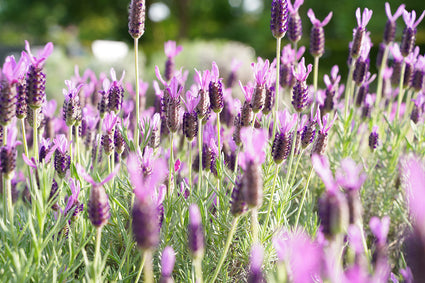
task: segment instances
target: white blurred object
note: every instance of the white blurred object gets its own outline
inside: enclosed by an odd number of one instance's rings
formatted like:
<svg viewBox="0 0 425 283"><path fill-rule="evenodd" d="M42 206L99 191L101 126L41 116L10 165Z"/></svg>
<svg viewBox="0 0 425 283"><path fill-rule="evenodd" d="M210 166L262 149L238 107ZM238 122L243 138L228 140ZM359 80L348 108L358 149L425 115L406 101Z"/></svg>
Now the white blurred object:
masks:
<svg viewBox="0 0 425 283"><path fill-rule="evenodd" d="M100 40L95 40L92 44L92 51L94 55L99 61L106 62L115 62L124 59L128 53L129 49L126 43L120 41Z"/></svg>
<svg viewBox="0 0 425 283"><path fill-rule="evenodd" d="M166 4L161 2L156 2L158 3L152 3L149 9L148 14L150 20L154 22L159 22L165 20L170 14L170 10Z"/></svg>

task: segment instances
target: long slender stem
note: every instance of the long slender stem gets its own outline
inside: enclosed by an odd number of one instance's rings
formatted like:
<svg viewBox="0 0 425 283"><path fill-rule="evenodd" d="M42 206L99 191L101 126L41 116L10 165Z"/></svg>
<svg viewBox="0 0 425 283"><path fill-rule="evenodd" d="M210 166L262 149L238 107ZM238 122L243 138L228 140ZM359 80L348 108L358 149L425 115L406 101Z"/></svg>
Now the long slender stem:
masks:
<svg viewBox="0 0 425 283"><path fill-rule="evenodd" d="M22 136L23 143L25 154L29 159L28 148L26 137L25 123L24 119L20 119L21 122Z"/></svg>
<svg viewBox="0 0 425 283"><path fill-rule="evenodd" d="M13 226L14 225L13 220L14 216L12 199L11 184L11 178L8 177L3 174L3 178L5 179L6 195L4 197L8 198L7 199L7 205L8 217L10 222L9 224Z"/></svg>
<svg viewBox="0 0 425 283"><path fill-rule="evenodd" d="M96 233L96 243L94 259L94 265L95 273L94 282L100 282L101 272L99 269L100 266L99 265L101 257L100 253L101 237L102 227L98 227Z"/></svg>
<svg viewBox="0 0 425 283"><path fill-rule="evenodd" d="M251 229L252 233L253 243L258 243L259 239L258 234L258 228L259 230L258 223L258 211L256 207L255 207L251 209Z"/></svg>
<svg viewBox="0 0 425 283"><path fill-rule="evenodd" d="M73 137L72 131L73 129L73 125L71 125L70 127L69 125L68 131L69 129L68 135L69 145L69 149L71 161L71 164L73 160L74 162L74 158L72 148L72 139L73 141L72 135Z"/></svg>
<svg viewBox="0 0 425 283"><path fill-rule="evenodd" d="M112 154L108 155L108 173L109 175L112 171Z"/></svg>
<svg viewBox="0 0 425 283"><path fill-rule="evenodd" d="M377 90L375 104L375 109L379 109L379 105L382 95L383 80L383 76L385 69L388 56L389 52L389 45L386 45L383 56L379 71L379 73L377 85Z"/></svg>
<svg viewBox="0 0 425 283"><path fill-rule="evenodd" d="M199 157L198 182L198 193L199 193L201 189L203 173L202 162L202 155L203 145L202 140L203 136L202 131L202 120L201 118L198 122L198 143Z"/></svg>
<svg viewBox="0 0 425 283"><path fill-rule="evenodd" d="M152 251L148 249L144 251L146 259L144 269L144 282L147 283L153 283L154 281L153 271L152 260Z"/></svg>
<svg viewBox="0 0 425 283"><path fill-rule="evenodd" d="M146 261L146 254L147 256L146 252L143 252L142 258L138 273L137 274L136 278L134 282L139 282L141 275L143 269Z"/></svg>
<svg viewBox="0 0 425 283"><path fill-rule="evenodd" d="M174 188L173 184L174 180L173 178L174 176L174 155L173 150L174 152L173 145L174 141L173 137L174 133L172 132L170 132L170 150L169 169L169 175L167 192L167 196L169 196L170 192L170 188Z"/></svg>
<svg viewBox="0 0 425 283"><path fill-rule="evenodd" d="M305 200L306 195L309 185L313 171L313 166L310 171L309 176L307 180L307 182L304 188L303 194L300 205L299 206L297 215L295 225L296 228L298 225L300 216Z"/></svg>
<svg viewBox="0 0 425 283"><path fill-rule="evenodd" d="M221 254L219 261L214 273L211 283L214 283L217 278L218 275L222 266L227 255L227 253L233 238L233 236L236 231L237 226L239 219L240 216L237 216L233 219L231 229L229 232L224 249Z"/></svg>
<svg viewBox="0 0 425 283"><path fill-rule="evenodd" d="M217 159L218 157L217 170L217 191L220 191L220 185L221 175L221 171L220 171L222 167L221 160L221 139L220 141L221 134L220 117L220 113L217 113L217 130L218 150L218 154Z"/></svg>
<svg viewBox="0 0 425 283"><path fill-rule="evenodd" d="M37 113L37 109L33 109L33 146L34 152L33 152L35 160L38 160L38 132Z"/></svg>
<svg viewBox="0 0 425 283"><path fill-rule="evenodd" d="M189 161L188 165L189 169L189 188L192 189L192 141L190 141L188 142L189 152Z"/></svg>
<svg viewBox="0 0 425 283"><path fill-rule="evenodd" d="M404 76L406 64L405 62L405 58L403 58L401 70L399 86L398 102L397 106L396 113L394 120L397 124L399 118L400 108L403 99L404 93Z"/></svg>
<svg viewBox="0 0 425 283"><path fill-rule="evenodd" d="M317 97L318 76L319 58L320 58L319 56L315 56L314 59L313 79L314 93L314 102L313 100L314 106L314 112L312 113L316 113L317 111L318 106Z"/></svg>
<svg viewBox="0 0 425 283"><path fill-rule="evenodd" d="M270 195L270 198L267 211L266 219L264 225L264 226L266 230L268 226L269 218L273 201L274 192L275 192L277 178L279 171L280 165L278 164L274 165L276 166L275 170L275 174L273 178L273 183Z"/></svg>
<svg viewBox="0 0 425 283"><path fill-rule="evenodd" d="M98 163L98 158L100 150L101 143L100 139L98 142L98 136L99 135L95 134L96 144L96 151L95 158L94 162L93 167L96 168ZM103 119L101 118L99 122L99 128L100 136L101 136L103 124Z"/></svg>
<svg viewBox="0 0 425 283"><path fill-rule="evenodd" d="M403 114L404 119L407 119L409 116L412 110L411 108L412 102L412 98L413 90L409 90L407 94L406 104L405 109L404 116Z"/></svg>
<svg viewBox="0 0 425 283"><path fill-rule="evenodd" d="M348 115L348 109L349 103L351 96L351 92L352 78L355 64L355 60L353 57L352 60L349 70L349 73L347 77L347 80L345 88L345 98L344 96L345 101L345 105L344 118L347 119Z"/></svg>
<svg viewBox="0 0 425 283"><path fill-rule="evenodd" d="M274 137L276 133L277 125L277 115L279 108L279 100L280 80L280 56L281 42L281 38L277 38L276 45L276 73L275 94L275 105L273 113L273 128L272 137Z"/></svg>
<svg viewBox="0 0 425 283"><path fill-rule="evenodd" d="M196 283L202 283L203 281L202 265L202 261L203 257L201 256L196 256L198 257L194 258L193 263L195 270Z"/></svg>
<svg viewBox="0 0 425 283"><path fill-rule="evenodd" d="M75 152L76 158L76 162L80 164L80 157L79 140L79 134L78 127L76 127L75 144L76 151Z"/></svg>
<svg viewBox="0 0 425 283"><path fill-rule="evenodd" d="M136 152L139 147L139 134L140 124L139 126L140 120L140 104L139 83L139 78L138 57L138 38L135 38L134 41L135 70L136 82L136 87L135 85L136 93L136 121L137 119L136 125L134 131L134 138L136 150Z"/></svg>
<svg viewBox="0 0 425 283"><path fill-rule="evenodd" d="M297 160L295 167L294 174L292 174L291 183L290 181L291 186L293 186L295 177L296 175L296 173L298 169L300 160L304 152L304 149L302 149L301 152L298 157Z"/></svg>

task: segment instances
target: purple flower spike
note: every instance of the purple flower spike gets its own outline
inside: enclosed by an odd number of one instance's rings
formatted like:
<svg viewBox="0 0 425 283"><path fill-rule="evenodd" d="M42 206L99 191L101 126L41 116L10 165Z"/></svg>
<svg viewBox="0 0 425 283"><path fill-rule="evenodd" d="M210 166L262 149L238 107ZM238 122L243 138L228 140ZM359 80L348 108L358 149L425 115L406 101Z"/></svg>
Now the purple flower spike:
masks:
<svg viewBox="0 0 425 283"><path fill-rule="evenodd" d="M390 217L388 216L384 216L381 220L377 217L372 217L370 220L369 225L372 232L376 238L379 244L380 244L384 245L386 242L390 224Z"/></svg>
<svg viewBox="0 0 425 283"><path fill-rule="evenodd" d="M193 258L201 257L203 256L204 248L204 237L202 225L201 215L199 209L196 204L191 204L189 208L189 216L188 235L188 239L189 249L191 250Z"/></svg>
<svg viewBox="0 0 425 283"><path fill-rule="evenodd" d="M310 52L313 56L317 57L321 57L324 53L325 40L325 36L323 27L329 22L332 17L332 13L331 11L328 15L322 22L317 19L312 9L309 9L308 13L307 14L309 17L313 25L310 36Z"/></svg>
<svg viewBox="0 0 425 283"><path fill-rule="evenodd" d="M403 13L403 18L405 22L406 26L403 32L403 34L400 46L400 50L403 57L406 57L412 52L415 45L417 29L416 28L420 22L421 22L425 15L425 11L423 12L416 22L415 21L416 17L416 13L417 12L413 11L410 13L405 10Z"/></svg>
<svg viewBox="0 0 425 283"><path fill-rule="evenodd" d="M132 0L129 7L128 29L129 33L134 39L138 39L139 38L144 34L145 30L145 11L146 9L145 0Z"/></svg>
<svg viewBox="0 0 425 283"><path fill-rule="evenodd" d="M364 43L364 39L363 38L365 34L366 30L366 26L370 20L372 15L373 11L369 10L370 9L365 8L362 15L361 16L361 12L360 8L357 8L356 13L356 15L358 27L354 29L354 33L353 40L351 44L350 51L351 58L357 59L360 54L363 48Z"/></svg>
<svg viewBox="0 0 425 283"><path fill-rule="evenodd" d="M385 4L385 9L388 19L388 20L385 27L384 33L383 42L388 45L389 43L393 42L395 38L396 28L396 22L397 18L401 16L404 10L405 6L404 4L400 5L394 15L391 15L391 10L390 5L387 1Z"/></svg>
<svg viewBox="0 0 425 283"><path fill-rule="evenodd" d="M298 11L300 7L304 2L304 0L295 0L294 5L292 5L290 0L287 3L289 13L288 16L288 37L291 42L297 42L301 39L302 33L302 23L301 18L298 12Z"/></svg>
<svg viewBox="0 0 425 283"><path fill-rule="evenodd" d="M220 77L219 79L219 70L217 65L216 62L212 62L211 76L210 77L211 81L209 82L208 91L209 91L210 103L211 110L212 110L216 113L220 113L222 110L224 106L224 100L223 85L221 79Z"/></svg>
<svg viewBox="0 0 425 283"><path fill-rule="evenodd" d="M288 19L288 15L287 0L273 0L271 4L271 17L270 26L272 33L272 34L276 39L283 38L285 35L287 31L288 25L287 23Z"/></svg>
<svg viewBox="0 0 425 283"><path fill-rule="evenodd" d="M301 61L298 65L298 67L295 71L295 66L292 66L293 70L294 77L296 78L296 82L293 88L293 95L292 104L297 112L302 112L306 107L308 102L309 94L308 90L308 86L306 82L307 77L312 69L312 64L309 64L306 69L305 64L305 60L303 57Z"/></svg>
<svg viewBox="0 0 425 283"><path fill-rule="evenodd" d="M372 151L375 150L379 143L379 135L377 131L378 131L378 127L376 124L374 127L373 125L372 131L369 136L369 146Z"/></svg>
<svg viewBox="0 0 425 283"><path fill-rule="evenodd" d="M1 69L0 78L4 76L8 81L10 85L13 85L17 83L23 77L27 67L27 59L23 52L22 51L22 56L18 62L16 62L14 56L10 56L6 57L5 62L2 68Z"/></svg>
<svg viewBox="0 0 425 283"><path fill-rule="evenodd" d="M363 184L366 179L366 173L362 172L362 165L357 165L351 158L348 158L341 160L340 168L336 173L336 177L338 184L347 190L359 190Z"/></svg>
<svg viewBox="0 0 425 283"><path fill-rule="evenodd" d="M423 19L425 15L425 11L423 12L416 22L415 21L416 17L416 13L417 12L413 11L410 13L405 10L403 13L403 18L406 25L408 27L412 29L416 29L416 28Z"/></svg>
<svg viewBox="0 0 425 283"><path fill-rule="evenodd" d="M168 246L166 247L165 247L162 254L161 263L161 269L162 267L161 273L161 277L165 279L173 277L172 276L172 272L174 267L175 261L175 253L172 247Z"/></svg>
<svg viewBox="0 0 425 283"><path fill-rule="evenodd" d="M300 81L305 81L308 76L312 70L312 64L309 64L306 69L305 62L305 58L303 57L298 65L298 67L296 70L293 66L293 72L296 79Z"/></svg>
<svg viewBox="0 0 425 283"><path fill-rule="evenodd" d="M253 245L253 246L251 250L250 261L250 270L248 276L247 282L250 283L260 283L265 282L264 275L263 277L262 270L262 266L264 258L264 251L262 246L258 244Z"/></svg>
<svg viewBox="0 0 425 283"><path fill-rule="evenodd" d="M12 174L16 167L16 161L17 153L16 146L22 143L16 140L18 131L16 127L11 125L8 129L8 133L7 140L5 145L1 147L0 152L0 157L1 171L7 179L13 178Z"/></svg>

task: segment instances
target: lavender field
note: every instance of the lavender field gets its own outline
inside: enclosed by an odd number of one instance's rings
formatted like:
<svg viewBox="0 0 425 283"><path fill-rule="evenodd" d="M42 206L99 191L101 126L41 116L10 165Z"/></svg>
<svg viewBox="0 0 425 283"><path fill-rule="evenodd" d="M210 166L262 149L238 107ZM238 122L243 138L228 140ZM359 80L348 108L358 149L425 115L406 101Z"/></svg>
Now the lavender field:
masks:
<svg viewBox="0 0 425 283"><path fill-rule="evenodd" d="M129 4L128 33L134 43L132 61L121 70L109 66L100 72L76 66L73 76L61 78L59 72L48 72L46 67L55 49L55 41L37 48L25 40L20 54L7 56L1 67L0 78L0 238L0 282L368 282L425 282L425 54L416 44L419 26L424 24L425 11L413 11L407 5L381 4L388 18L384 30L374 35L367 29L375 11L359 8L348 16L356 19L351 42L343 42L348 56L345 64L334 65L332 56L326 56L326 28L335 15L332 11L319 18L312 9L300 14L304 0L271 0L270 25L263 28L276 47L275 56L246 62L216 58L208 62L208 68L187 66L178 58L186 47L171 39L164 42L165 61L149 70L140 57L145 31L151 28L147 23L145 0L134 0ZM63 99L58 99L62 89L45 88L54 80L63 82ZM319 75L323 61L334 66L323 76Z"/></svg>

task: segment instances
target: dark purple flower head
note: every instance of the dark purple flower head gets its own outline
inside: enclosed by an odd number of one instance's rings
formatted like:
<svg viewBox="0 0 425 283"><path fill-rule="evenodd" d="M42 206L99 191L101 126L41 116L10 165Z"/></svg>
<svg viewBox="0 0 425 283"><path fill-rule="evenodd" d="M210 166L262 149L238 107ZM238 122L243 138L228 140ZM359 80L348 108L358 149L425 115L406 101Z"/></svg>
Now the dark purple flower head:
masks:
<svg viewBox="0 0 425 283"><path fill-rule="evenodd" d="M172 247L170 246L168 246L164 248L161 259L161 276L164 277L171 277L175 262L175 253Z"/></svg>
<svg viewBox="0 0 425 283"><path fill-rule="evenodd" d="M273 0L271 6L271 17L270 26L272 33L272 35L276 38L281 38L285 36L288 27L287 24L288 18L288 14L287 1L285 0Z"/></svg>
<svg viewBox="0 0 425 283"><path fill-rule="evenodd" d="M25 48L27 52L26 56L30 63L37 69L42 69L44 65L45 60L52 54L54 48L53 43L50 42L45 45L44 49L38 52L37 57L32 54L30 48L29 42L25 40Z"/></svg>
<svg viewBox="0 0 425 283"><path fill-rule="evenodd" d="M377 131L378 131L378 127L376 124L374 127L373 125L372 131L369 136L369 146L372 151L378 146L379 142L379 135Z"/></svg>
<svg viewBox="0 0 425 283"><path fill-rule="evenodd" d="M134 39L138 39L139 38L144 34L145 30L145 11L146 9L145 0L132 0L130 3L129 8L129 12L128 25L129 33Z"/></svg>

